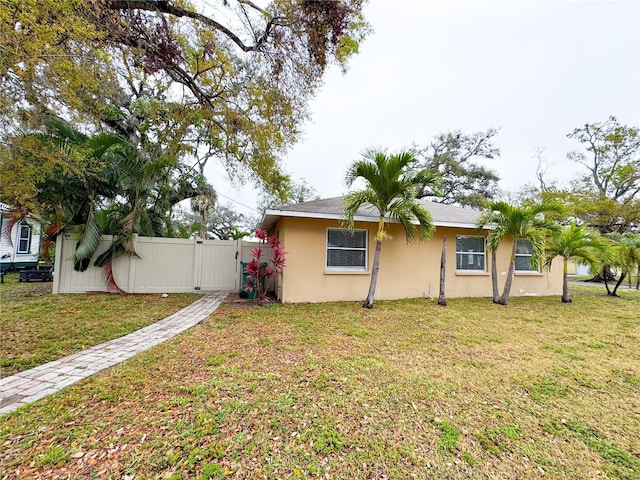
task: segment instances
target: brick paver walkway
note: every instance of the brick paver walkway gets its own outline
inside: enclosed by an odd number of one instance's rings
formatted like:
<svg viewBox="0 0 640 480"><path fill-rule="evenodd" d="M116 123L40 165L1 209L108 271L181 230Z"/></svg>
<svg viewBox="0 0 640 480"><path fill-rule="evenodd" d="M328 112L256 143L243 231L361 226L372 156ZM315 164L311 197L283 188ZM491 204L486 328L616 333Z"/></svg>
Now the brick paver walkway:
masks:
<svg viewBox="0 0 640 480"><path fill-rule="evenodd" d="M200 322L216 310L226 297L229 292L217 292L207 295L165 319L124 336L101 344L66 357L11 376L0 379L0 415L10 412L25 404L41 399L106 368L110 367L171 338Z"/></svg>

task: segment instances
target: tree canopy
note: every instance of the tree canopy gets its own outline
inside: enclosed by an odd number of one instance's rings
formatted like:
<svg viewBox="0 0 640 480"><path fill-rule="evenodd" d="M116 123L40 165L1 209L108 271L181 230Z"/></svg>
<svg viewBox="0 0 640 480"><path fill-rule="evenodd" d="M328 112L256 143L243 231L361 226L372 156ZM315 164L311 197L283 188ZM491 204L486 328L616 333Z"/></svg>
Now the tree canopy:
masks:
<svg viewBox="0 0 640 480"><path fill-rule="evenodd" d="M104 128L142 146L148 139L172 157L189 156L201 166L212 157L221 160L233 176L244 171L269 190L281 187L271 173L277 169L280 156L297 138L307 113L307 103L321 83L325 69L333 63L345 69L348 58L356 52L368 29L361 12L363 0L347 0L322 2L303 0L274 0L262 7L249 0L216 0L212 3L198 0L87 0L6 0L0 12L0 119L3 144L13 147L12 139L40 124L40 114L58 114L77 126L85 125L97 132Z"/></svg>
<svg viewBox="0 0 640 480"><path fill-rule="evenodd" d="M256 227L257 220L237 211L230 205L220 204L216 204L215 208L206 212L205 223L205 227L206 235L202 238L211 238L223 240L227 240L239 238L250 234ZM201 215L184 211L180 211L177 216L176 226L180 228L185 234L185 236L190 236L200 231L201 238L202 224ZM243 233L247 235L240 235Z"/></svg>
<svg viewBox="0 0 640 480"><path fill-rule="evenodd" d="M573 151L568 154L569 158L586 168L586 172L574 180L571 191L566 195L578 218L604 233L616 232L621 233L640 228L640 133L639 128L621 125L615 117L610 117L606 122L586 124L570 133L568 137L577 140L585 147L586 153L581 151Z"/></svg>
<svg viewBox="0 0 640 480"><path fill-rule="evenodd" d="M457 130L437 135L427 147L419 149L419 156L424 167L433 171L440 178L437 190L425 185L421 186L418 192L418 198L429 197L433 201L446 204L454 204L479 208L494 198L498 191L499 176L496 172L478 164L478 159L494 159L500 155L499 148L492 143L499 130L491 128L486 131L467 134Z"/></svg>

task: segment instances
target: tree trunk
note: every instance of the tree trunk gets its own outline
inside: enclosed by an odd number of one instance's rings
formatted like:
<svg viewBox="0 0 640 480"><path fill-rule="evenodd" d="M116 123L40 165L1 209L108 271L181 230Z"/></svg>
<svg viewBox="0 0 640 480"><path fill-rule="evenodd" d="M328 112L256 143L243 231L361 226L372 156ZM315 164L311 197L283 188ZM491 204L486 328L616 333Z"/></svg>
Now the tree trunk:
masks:
<svg viewBox="0 0 640 480"><path fill-rule="evenodd" d="M515 267L515 249L516 241L514 238L513 244L509 267L505 284L503 292L498 302L501 305L507 305L510 294L514 273Z"/></svg>
<svg viewBox="0 0 640 480"><path fill-rule="evenodd" d="M640 266L639 264L637 269L636 284L636 290L639 290L640 288Z"/></svg>
<svg viewBox="0 0 640 480"><path fill-rule="evenodd" d="M363 304L363 308L373 308L375 291L376 289L377 280L379 269L380 255L382 244L382 239L378 238L376 241L376 246L373 264L372 269L371 280L368 294L366 299Z"/></svg>
<svg viewBox="0 0 640 480"><path fill-rule="evenodd" d="M618 296L617 294L617 290L618 288L622 283L626 275L624 272L620 274L620 277L617 282L611 294L613 296Z"/></svg>
<svg viewBox="0 0 640 480"><path fill-rule="evenodd" d="M499 302L499 296L500 298L498 287L497 268L496 251L492 250L491 255L491 267L492 287L493 303L496 304Z"/></svg>
<svg viewBox="0 0 640 480"><path fill-rule="evenodd" d="M438 305L442 306L446 306L445 287L446 260L446 236L443 236L442 249L441 257L440 274L440 284L438 301Z"/></svg>
<svg viewBox="0 0 640 480"><path fill-rule="evenodd" d="M201 210L200 213L201 218L201 222L200 235L202 239L206 239L207 237L206 213L205 210Z"/></svg>
<svg viewBox="0 0 640 480"><path fill-rule="evenodd" d="M611 291L609 287L608 282L605 276L603 279L604 283L607 293L607 295L612 295Z"/></svg>
<svg viewBox="0 0 640 480"><path fill-rule="evenodd" d="M563 262L563 283L562 302L565 303L570 303L573 301L569 298L568 279L567 271L568 263L568 259L564 257Z"/></svg>
<svg viewBox="0 0 640 480"><path fill-rule="evenodd" d="M592 278L586 281L596 282L600 282L604 281L606 284L606 281L611 281L615 280L615 278L613 274L609 265L606 265L601 268L603 269Z"/></svg>

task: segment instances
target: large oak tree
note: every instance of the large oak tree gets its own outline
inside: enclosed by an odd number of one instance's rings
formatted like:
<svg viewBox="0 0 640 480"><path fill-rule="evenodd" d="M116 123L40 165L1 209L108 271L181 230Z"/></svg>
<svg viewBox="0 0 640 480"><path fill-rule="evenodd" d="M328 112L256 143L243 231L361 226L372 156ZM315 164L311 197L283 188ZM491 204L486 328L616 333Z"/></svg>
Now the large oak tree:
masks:
<svg viewBox="0 0 640 480"><path fill-rule="evenodd" d="M178 158L189 157L200 171L211 157L221 160L233 177L243 172L272 191L280 187L276 171L279 157L297 138L307 114L307 103L321 83L326 68L333 63L345 69L348 58L355 53L368 28L361 14L363 0L318 1L300 0L273 0L259 5L249 0L127 0L5 0L0 11L0 141L12 148L11 139L39 126L41 114L57 114L79 126L118 133L144 148L146 142L160 147L166 155Z"/></svg>
<svg viewBox="0 0 640 480"><path fill-rule="evenodd" d="M498 185L499 177L497 173L481 164L481 160L489 160L499 157L501 151L493 142L499 130L491 128L490 129L469 134L457 130L437 135L428 146L419 149L419 156L424 167L433 171L440 179L437 192L424 184L418 191L418 198L428 197L435 202L480 208L488 201L492 200L498 192Z"/></svg>
<svg viewBox="0 0 640 480"><path fill-rule="evenodd" d="M566 194L578 218L604 234L614 232L622 233L640 228L640 131L637 127L621 125L614 116L603 122L588 124L576 129L567 136L582 143L586 151L572 151L567 156L584 167L587 171L575 180L571 191Z"/></svg>

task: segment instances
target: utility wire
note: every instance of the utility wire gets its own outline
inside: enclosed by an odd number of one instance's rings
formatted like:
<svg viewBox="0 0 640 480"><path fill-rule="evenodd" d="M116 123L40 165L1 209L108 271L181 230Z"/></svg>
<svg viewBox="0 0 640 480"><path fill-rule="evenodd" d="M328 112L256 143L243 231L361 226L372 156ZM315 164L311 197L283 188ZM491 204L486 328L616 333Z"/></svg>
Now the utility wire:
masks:
<svg viewBox="0 0 640 480"><path fill-rule="evenodd" d="M261 212L257 209L253 207L251 207L243 203L236 200L221 193L217 192L216 193L217 195L238 204L239 205L249 209L257 213Z"/></svg>

